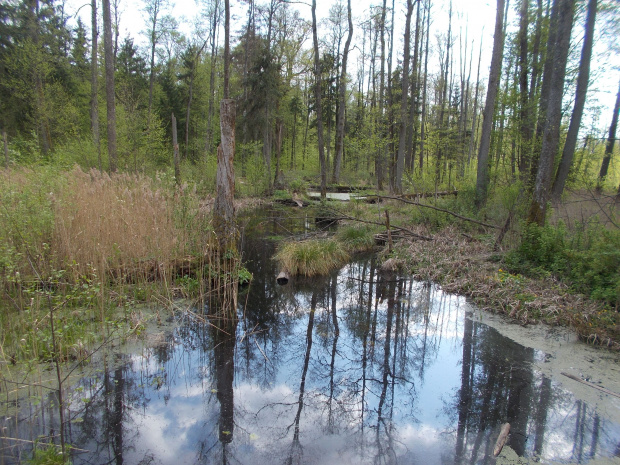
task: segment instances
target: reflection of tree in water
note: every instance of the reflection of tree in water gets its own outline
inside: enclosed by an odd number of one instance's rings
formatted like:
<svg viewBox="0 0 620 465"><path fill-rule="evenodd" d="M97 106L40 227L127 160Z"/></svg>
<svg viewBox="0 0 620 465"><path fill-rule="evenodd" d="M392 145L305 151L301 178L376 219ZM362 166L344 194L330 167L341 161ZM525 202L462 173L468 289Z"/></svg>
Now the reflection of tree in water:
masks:
<svg viewBox="0 0 620 465"><path fill-rule="evenodd" d="M463 332L461 386L455 398L453 410L456 414L456 436L454 458L454 463L491 463L494 444L501 424L507 422L512 425L508 444L519 456L530 455L541 456L545 450L552 452L555 446L547 445L550 422L559 423L562 430L569 431L570 418L574 417L573 438L567 437L563 440L572 440L573 446L572 458L580 463L587 456L594 458L599 441L600 419L592 409L586 415L587 405L581 401L575 401L571 395L554 392L550 378L534 371L534 351L502 336L494 329L475 323L469 318L464 321ZM557 412L569 412L564 418L550 418L550 414L557 416ZM562 432L554 429L554 436L561 436Z"/></svg>
<svg viewBox="0 0 620 465"><path fill-rule="evenodd" d="M289 455L286 463L290 465L295 464L302 463L303 451L299 440L300 434L300 421L302 412L304 405L304 399L306 380L312 347L314 322L314 318L316 309L317 301L316 293L312 293L310 314L309 315L306 336L306 347L300 383L297 409L293 424L293 439Z"/></svg>

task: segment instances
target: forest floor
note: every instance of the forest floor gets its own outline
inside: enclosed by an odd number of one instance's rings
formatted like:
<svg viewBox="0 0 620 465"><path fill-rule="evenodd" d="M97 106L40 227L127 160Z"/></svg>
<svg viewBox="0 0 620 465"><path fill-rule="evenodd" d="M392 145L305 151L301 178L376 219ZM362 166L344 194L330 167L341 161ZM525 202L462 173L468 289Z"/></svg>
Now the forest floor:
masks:
<svg viewBox="0 0 620 465"><path fill-rule="evenodd" d="M582 340L595 345L605 346L620 351L620 326L617 312L582 295L573 293L567 285L550 276L539 278L509 273L503 264L503 254L494 251L494 237L490 241L474 238L459 231L457 227L451 226L434 235L434 241L408 240L395 244L395 258L386 260L384 266L401 268L411 272L417 278L438 283L444 290L466 296L479 307L493 313L504 314L523 325L534 324L541 322L551 325L561 325L573 328Z"/></svg>

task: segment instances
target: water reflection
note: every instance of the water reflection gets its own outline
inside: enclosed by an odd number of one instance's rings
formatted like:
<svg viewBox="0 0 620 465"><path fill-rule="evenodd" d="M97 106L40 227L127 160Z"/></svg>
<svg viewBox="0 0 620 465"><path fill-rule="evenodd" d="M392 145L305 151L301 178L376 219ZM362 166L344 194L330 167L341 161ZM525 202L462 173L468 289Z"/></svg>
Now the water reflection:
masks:
<svg viewBox="0 0 620 465"><path fill-rule="evenodd" d="M136 351L106 361L98 372L86 376L71 388L68 442L82 450L73 454L73 464L124 464L247 463L252 464L415 463L460 464L493 463L492 450L500 424L509 421L513 427L508 444L521 455L583 463L594 457L609 457L619 453L620 427L593 406L574 398L536 368L545 362L545 355L519 345L467 315L468 307L464 299L444 293L437 287L381 270L374 258L359 260L326 278L294 281L285 287L276 286L272 244L246 235L244 239L247 263L255 278L249 289L239 296L239 322L209 320L185 315L178 329ZM58 418L49 395L39 404L27 404L18 417L6 416L0 422L6 437L29 439L58 432ZM2 449L0 463L18 463L28 446L12 444L11 449ZM257 225L272 234L280 230L269 222Z"/></svg>

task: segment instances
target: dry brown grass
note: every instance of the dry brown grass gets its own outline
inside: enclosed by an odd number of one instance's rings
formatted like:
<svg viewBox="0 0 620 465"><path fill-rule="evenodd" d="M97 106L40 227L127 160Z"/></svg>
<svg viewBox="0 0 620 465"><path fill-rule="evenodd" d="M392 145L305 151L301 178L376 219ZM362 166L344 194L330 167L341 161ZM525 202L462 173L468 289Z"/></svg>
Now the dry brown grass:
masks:
<svg viewBox="0 0 620 465"><path fill-rule="evenodd" d="M55 223L52 248L59 266L71 265L72 273L84 276L94 267L100 273L118 274L122 270L128 270L142 263L150 263L144 268L152 272L153 264L157 267L185 256L187 252L183 229L175 225L173 195L165 193L156 187L151 179L143 176L124 174L109 175L95 170L85 173L76 167L69 175L67 185L54 203Z"/></svg>
<svg viewBox="0 0 620 465"><path fill-rule="evenodd" d="M481 308L496 313L504 314L525 325L541 321L551 325L559 324L573 327L582 339L592 343L620 350L620 329L597 323L604 312L602 305L570 292L566 286L552 278L536 279L510 273L502 268L500 257L493 250L493 240L485 242L460 234L456 228L450 227L435 235L433 242L413 241L399 243L398 255L417 278L439 283L445 291L467 296Z"/></svg>

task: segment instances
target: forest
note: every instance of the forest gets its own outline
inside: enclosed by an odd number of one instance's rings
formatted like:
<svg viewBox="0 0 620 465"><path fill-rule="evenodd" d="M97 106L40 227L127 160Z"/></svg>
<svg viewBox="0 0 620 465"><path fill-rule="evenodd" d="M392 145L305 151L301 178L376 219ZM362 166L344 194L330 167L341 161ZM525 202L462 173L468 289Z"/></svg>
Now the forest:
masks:
<svg viewBox="0 0 620 465"><path fill-rule="evenodd" d="M432 449L444 462L491 461L495 430L508 421L515 429L508 446L520 456L554 457L554 439L573 454L561 459L581 461L591 436L590 457L618 454L617 419L597 403L573 396L539 360L544 351L511 339L473 310L500 314L526 328L566 326L579 341L617 352L620 348L620 168L616 141L620 102L620 4L614 0L503 0L467 3L448 0L301 1L287 0L199 0L191 5L164 0L96 0L80 5L68 0L0 1L0 126L2 133L0 198L0 462L33 463L95 463L81 452L103 451L109 462L151 463L156 457L135 431L153 404L166 416L183 397L170 388L179 380L195 388L184 432L204 422L214 433L179 449L189 463L245 455L275 464L271 452L287 463L304 463L302 445L313 443L352 454L376 454L375 463L397 463L414 453L396 437L417 425L417 401L426 409L441 401L441 415L427 409L435 435L451 445ZM450 378L440 396L424 375L436 369ZM602 369L598 389L617 396L613 370ZM259 452L257 446L266 427L276 432ZM122 351L123 343L142 344L142 355ZM247 398L239 400L240 380L252 381ZM580 372L577 380L592 389L593 383ZM94 372L75 378L91 361ZM28 396L31 414L18 410ZM559 416L576 410L570 422Z"/></svg>

